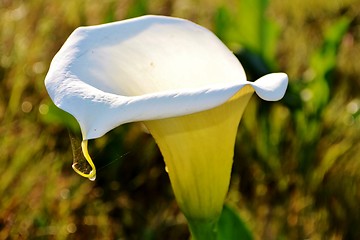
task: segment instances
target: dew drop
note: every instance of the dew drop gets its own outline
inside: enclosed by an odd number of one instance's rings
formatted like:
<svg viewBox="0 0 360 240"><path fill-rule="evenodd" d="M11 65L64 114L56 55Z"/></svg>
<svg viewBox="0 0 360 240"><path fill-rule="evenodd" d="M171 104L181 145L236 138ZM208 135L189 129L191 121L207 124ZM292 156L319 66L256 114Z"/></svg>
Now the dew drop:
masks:
<svg viewBox="0 0 360 240"><path fill-rule="evenodd" d="M168 168L169 167L165 166L165 170L168 174L169 170L168 172Z"/></svg>
<svg viewBox="0 0 360 240"><path fill-rule="evenodd" d="M89 180L94 181L95 181L96 177L96 174L92 176L92 171L91 171L89 175L92 177L89 177Z"/></svg>

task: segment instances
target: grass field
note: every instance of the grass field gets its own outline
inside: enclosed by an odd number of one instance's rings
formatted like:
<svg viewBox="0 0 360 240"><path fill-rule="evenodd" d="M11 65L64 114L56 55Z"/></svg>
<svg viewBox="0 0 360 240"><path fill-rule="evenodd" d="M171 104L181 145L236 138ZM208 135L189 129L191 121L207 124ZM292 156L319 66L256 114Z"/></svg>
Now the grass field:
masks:
<svg viewBox="0 0 360 240"><path fill-rule="evenodd" d="M79 26L105 23L146 14L159 14L187 18L214 31L238 56L251 80L270 71L282 71L289 74L290 84L284 99L277 103L268 103L252 98L239 127L231 185L226 202L237 209L256 239L360 239L360 128L360 2L356 0L295 0L291 1L275 0L266 1L236 0L227 1L219 0L114 0L94 1L84 0L62 1L38 0L0 0L0 239L187 239L189 234L185 219L176 204L162 158L152 137L143 132L140 123L129 124L119 127L103 137L91 142L90 150L99 171L97 181L91 182L75 174L71 167L73 155L69 132L79 133L73 118L53 106L44 86L44 79L52 58L73 30Z"/></svg>

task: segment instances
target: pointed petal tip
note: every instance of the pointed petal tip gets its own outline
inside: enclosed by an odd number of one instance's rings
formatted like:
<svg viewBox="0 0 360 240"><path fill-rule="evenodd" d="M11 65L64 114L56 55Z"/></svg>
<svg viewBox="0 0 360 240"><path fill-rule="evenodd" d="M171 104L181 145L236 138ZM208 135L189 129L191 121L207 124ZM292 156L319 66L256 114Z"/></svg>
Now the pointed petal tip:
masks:
<svg viewBox="0 0 360 240"><path fill-rule="evenodd" d="M288 77L286 73L278 72L280 73L274 73L268 74L260 78L251 84L255 90L258 96L264 100L269 101L277 101L281 99L282 99L285 94L288 84Z"/></svg>

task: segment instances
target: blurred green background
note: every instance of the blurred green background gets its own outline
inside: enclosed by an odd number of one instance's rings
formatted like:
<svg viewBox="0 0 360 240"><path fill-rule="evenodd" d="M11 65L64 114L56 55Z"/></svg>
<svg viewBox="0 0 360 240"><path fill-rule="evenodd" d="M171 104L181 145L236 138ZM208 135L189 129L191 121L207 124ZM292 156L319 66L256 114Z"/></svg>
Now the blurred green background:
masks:
<svg viewBox="0 0 360 240"><path fill-rule="evenodd" d="M44 78L52 58L73 30L79 26L104 23L147 14L159 14L187 18L214 31L242 62L251 81L268 72L281 71L288 73L291 82L284 99L276 103L263 102L254 96L250 102L239 127L232 178L227 203L237 210L256 239L360 239L360 97L360 0L268 0L118 0L93 1L89 0L57 1L46 0L0 0L0 239L187 239L189 235L185 219L176 204L160 153L151 136L144 133L140 123L129 124L119 127L100 139L91 142L90 151L98 170L97 181L91 182L72 171L73 150L68 131L77 132L73 119L53 106L44 87Z"/></svg>

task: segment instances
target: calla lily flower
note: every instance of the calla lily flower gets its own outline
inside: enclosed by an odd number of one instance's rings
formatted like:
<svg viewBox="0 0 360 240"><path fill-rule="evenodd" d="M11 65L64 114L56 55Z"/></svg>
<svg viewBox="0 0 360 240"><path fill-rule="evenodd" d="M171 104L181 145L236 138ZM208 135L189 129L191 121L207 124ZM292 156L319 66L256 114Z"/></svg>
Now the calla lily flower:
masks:
<svg viewBox="0 0 360 240"><path fill-rule="evenodd" d="M79 123L83 136L83 151L93 170L87 173L75 168L81 175L91 178L95 178L95 168L87 151L87 140L98 138L114 128L129 122L143 122L155 139L163 155L174 192L180 207L188 219L215 219L219 216L229 185L237 127L247 103L254 92L263 100L276 101L282 98L287 87L288 79L286 73L275 73L266 75L254 82L248 82L241 64L229 49L210 31L192 22L183 19L160 16L145 16L137 18L97 26L81 27L74 31L54 58L45 80L46 88L55 105L73 115Z"/></svg>

